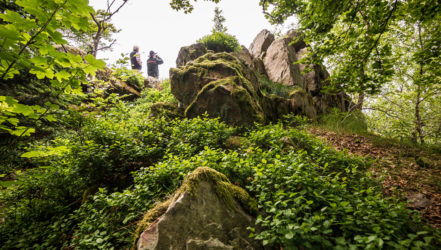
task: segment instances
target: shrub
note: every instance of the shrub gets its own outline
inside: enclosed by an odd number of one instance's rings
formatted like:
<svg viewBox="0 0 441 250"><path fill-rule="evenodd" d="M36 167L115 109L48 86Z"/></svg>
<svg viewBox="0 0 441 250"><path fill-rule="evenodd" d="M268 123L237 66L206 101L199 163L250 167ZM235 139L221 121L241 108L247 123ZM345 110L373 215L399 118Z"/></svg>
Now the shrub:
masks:
<svg viewBox="0 0 441 250"><path fill-rule="evenodd" d="M367 132L367 123L364 115L361 111L357 110L350 112L342 112L334 107L328 114L325 114L320 117L320 121L326 126L331 128L333 130L341 130L350 132L354 132L358 133Z"/></svg>
<svg viewBox="0 0 441 250"><path fill-rule="evenodd" d="M112 74L112 76L116 77L116 78L126 82L127 84L135 87L141 89L144 87L144 78L141 73L135 70L128 69L126 68L116 68Z"/></svg>
<svg viewBox="0 0 441 250"><path fill-rule="evenodd" d="M213 32L212 34L205 36L197 41L206 45L207 49L212 50L215 52L235 52L240 51L241 48L239 43L236 37L232 35L226 33L220 32Z"/></svg>
<svg viewBox="0 0 441 250"><path fill-rule="evenodd" d="M294 88L280 83L273 82L266 77L261 75L260 77L259 75L259 82L261 83L262 91L265 94L270 95L274 95L286 98L289 98L290 92L295 89Z"/></svg>

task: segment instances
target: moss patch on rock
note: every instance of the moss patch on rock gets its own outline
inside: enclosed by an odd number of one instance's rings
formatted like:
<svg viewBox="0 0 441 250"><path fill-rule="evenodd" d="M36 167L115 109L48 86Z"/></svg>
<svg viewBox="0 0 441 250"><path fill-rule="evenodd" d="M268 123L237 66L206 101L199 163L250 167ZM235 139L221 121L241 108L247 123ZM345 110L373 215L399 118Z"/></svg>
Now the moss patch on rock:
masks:
<svg viewBox="0 0 441 250"><path fill-rule="evenodd" d="M183 111L176 105L178 104L162 102L157 102L159 103L154 103L151 107L150 116L155 117L165 116L166 117L172 119L179 118L183 118Z"/></svg>
<svg viewBox="0 0 441 250"><path fill-rule="evenodd" d="M212 184L215 191L220 200L224 202L227 207L232 209L236 207L236 201L238 201L248 212L253 214L257 212L257 203L244 189L237 186L231 183L225 175L211 168L207 167L199 167L190 174L183 183L181 187L175 192L175 198L185 192L195 195L195 191L201 181L205 181Z"/></svg>
<svg viewBox="0 0 441 250"><path fill-rule="evenodd" d="M229 209L238 209L237 202L248 212L251 214L257 214L257 203L244 189L232 184L225 175L209 167L199 167L187 176L180 188L174 192L170 199L167 200L158 204L147 212L139 223L134 235L134 240L132 249L136 249L136 244L140 235L144 231L153 223L166 212L170 205L185 193L187 193L192 196L196 196L197 194L196 190L201 182L206 182L211 184L219 200Z"/></svg>

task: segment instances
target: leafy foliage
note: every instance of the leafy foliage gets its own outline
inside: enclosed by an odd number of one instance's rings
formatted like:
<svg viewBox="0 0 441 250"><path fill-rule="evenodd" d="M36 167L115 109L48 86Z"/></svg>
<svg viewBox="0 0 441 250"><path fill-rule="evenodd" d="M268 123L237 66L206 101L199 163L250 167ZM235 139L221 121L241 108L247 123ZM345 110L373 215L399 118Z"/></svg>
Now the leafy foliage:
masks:
<svg viewBox="0 0 441 250"><path fill-rule="evenodd" d="M367 132L368 127L365 116L361 111L357 110L350 112L342 112L337 109L331 109L328 114L323 114L320 118L320 123L336 131L343 131L355 133L362 133Z"/></svg>
<svg viewBox="0 0 441 250"><path fill-rule="evenodd" d="M136 224L146 210L178 188L186 175L199 166L208 166L226 174L231 181L245 188L257 198L260 214L257 221L259 229L250 229L251 235L265 244L282 246L287 249L294 246L315 247L368 247L379 248L383 246L394 248L408 247L425 248L439 244L439 236L418 223L418 217L405 209L404 205L391 198L383 198L380 189L364 171L368 167L362 158L353 158L325 147L321 142L302 132L279 124L256 127L241 135L243 139L234 150L228 150L227 140L233 135L237 135L238 131L216 120L201 118L169 121L163 118L145 119L150 96L152 101L163 101L170 97L163 90L157 98L154 90L147 89L144 93L144 98L133 104L114 101L111 108L97 116L86 112L76 118L82 120L78 129L42 145L35 144L32 151L24 155L46 167L29 171L21 175L18 182L1 195L5 206L5 223L1 224L1 245L10 248L16 247L70 248L125 248L131 245ZM285 116L285 123L300 126L306 122L297 117Z"/></svg>
<svg viewBox="0 0 441 250"><path fill-rule="evenodd" d="M240 50L240 45L236 37L232 35L226 33L214 31L212 34L205 36L197 41L206 45L207 49L212 50L216 52L235 52Z"/></svg>
<svg viewBox="0 0 441 250"><path fill-rule="evenodd" d="M74 1L60 1L56 0L50 1L23 0L14 2L19 8L19 12L9 9L0 14L0 18L3 23L0 27L2 49L0 53L0 75L1 85L6 85L5 81L13 78L23 72L28 72L40 80L46 79L50 81L51 85L61 88L60 93L73 93L79 90L82 82L86 80L88 74L94 74L97 69L104 66L104 62L89 55L84 57L67 53L60 52L55 49L54 44L62 45L67 44L59 30L68 27L73 27L79 30L88 30L87 19L91 10L86 0ZM0 102L2 109L2 115L0 119L0 123L4 125L7 120L11 126L2 126L2 130L17 135L28 135L34 129L19 125L18 117L29 117L39 120L46 116L49 110L39 107L20 104L13 98L3 96ZM45 119L53 119L49 117Z"/></svg>
<svg viewBox="0 0 441 250"><path fill-rule="evenodd" d="M286 98L288 98L290 94L290 92L294 90L294 88L283 84L270 81L266 76L259 75L259 81L261 84L262 88L262 92L269 95L273 94L274 95Z"/></svg>
<svg viewBox="0 0 441 250"><path fill-rule="evenodd" d="M212 30L213 34L215 32L220 32L225 33L227 32L227 28L222 24L226 21L225 17L222 16L222 11L220 8L216 7L214 11L215 13L213 20L214 24L214 28Z"/></svg>

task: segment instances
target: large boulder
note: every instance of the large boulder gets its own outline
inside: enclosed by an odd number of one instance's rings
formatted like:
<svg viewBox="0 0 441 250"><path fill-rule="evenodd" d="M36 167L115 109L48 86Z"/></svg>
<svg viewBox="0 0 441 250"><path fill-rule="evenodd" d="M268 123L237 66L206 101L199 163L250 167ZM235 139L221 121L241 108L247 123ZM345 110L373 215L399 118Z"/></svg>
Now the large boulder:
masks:
<svg viewBox="0 0 441 250"><path fill-rule="evenodd" d="M170 74L171 90L173 94L185 109L185 117L192 117L199 116L207 112L210 117L219 117L230 124L238 125L247 124L251 124L255 121L264 121L264 114L259 102L258 87L257 78L254 72L233 55L226 53L208 53L183 67L170 69Z"/></svg>
<svg viewBox="0 0 441 250"><path fill-rule="evenodd" d="M316 114L328 112L332 108L337 108L345 112L349 103L349 97L340 90L332 94L323 92L324 87L329 84L329 74L323 64L317 64L295 63L306 57L311 51L303 39L303 34L293 29L287 32L285 36L277 40L273 41L266 51L259 52L259 59L264 55L263 60L267 76L271 81L281 83L288 86L297 86L301 88L312 96L312 101ZM268 35L266 30L264 30L256 36L255 40L259 41L264 34ZM309 111L301 110L305 113L315 113ZM304 107L311 108L308 105ZM253 56L257 56L252 53Z"/></svg>
<svg viewBox="0 0 441 250"><path fill-rule="evenodd" d="M161 85L161 81L158 78L149 76L148 77L144 79L144 86L148 88L162 89Z"/></svg>
<svg viewBox="0 0 441 250"><path fill-rule="evenodd" d="M249 48L249 50L251 54L254 58L260 58L260 59L264 58L267 50L274 40L274 35L269 31L265 29L264 29L257 35L251 44Z"/></svg>
<svg viewBox="0 0 441 250"><path fill-rule="evenodd" d="M281 83L288 86L298 86L305 89L306 87L306 83L304 78L301 73L299 65L293 63L298 61L295 49L290 44L292 40L289 38L280 38L272 43L269 47L263 60L267 75L270 80L274 82Z"/></svg>
<svg viewBox="0 0 441 250"><path fill-rule="evenodd" d="M180 50L178 56L176 60L176 66L178 67L183 66L189 62L194 60L203 55L207 53L207 49L203 43L197 43L192 45L183 47Z"/></svg>
<svg viewBox="0 0 441 250"><path fill-rule="evenodd" d="M263 63L262 59L253 57L249 51L245 46L241 46L242 49L240 51L233 54L236 57L243 63L253 71L260 75L266 75L265 67Z"/></svg>
<svg viewBox="0 0 441 250"><path fill-rule="evenodd" d="M248 237L250 233L247 228L254 225L254 219L248 212L256 209L256 203L243 189L230 183L226 176L210 168L200 167L190 174L179 189L169 201L160 204L148 212L139 225L137 232L141 233L136 245L138 250L187 249L195 250L200 249L232 249L265 249L260 243Z"/></svg>
<svg viewBox="0 0 441 250"><path fill-rule="evenodd" d="M91 83L91 89L88 89L89 93L95 89L102 93L106 97L113 93L115 93L121 96L124 96L123 99L128 100L133 100L142 96L140 93L143 90L144 86L140 86L135 84L131 84L131 80L129 79L124 80L117 76L115 74L112 69L108 68L107 66L102 69L97 71L95 79Z"/></svg>

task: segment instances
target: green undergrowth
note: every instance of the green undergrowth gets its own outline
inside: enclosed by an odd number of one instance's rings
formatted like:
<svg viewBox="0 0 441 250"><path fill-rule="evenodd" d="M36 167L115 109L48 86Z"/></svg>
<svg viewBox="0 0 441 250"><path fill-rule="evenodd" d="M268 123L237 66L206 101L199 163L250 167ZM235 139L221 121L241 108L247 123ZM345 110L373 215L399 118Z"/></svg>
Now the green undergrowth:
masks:
<svg viewBox="0 0 441 250"><path fill-rule="evenodd" d="M311 125L322 128L326 130L342 134L356 134L368 138L373 145L386 148L389 147L401 148L407 151L408 155L417 157L421 154L436 154L441 156L441 144L435 144L431 143L421 144L415 142L408 138L398 138L382 136L369 131L366 116L358 110L351 112L342 112L336 109L333 109L327 114L322 115L317 122Z"/></svg>
<svg viewBox="0 0 441 250"><path fill-rule="evenodd" d="M270 95L274 95L285 98L289 98L290 97L290 93L295 89L294 87L285 85L281 83L272 82L265 76L260 75L259 77L259 81L261 84L261 89L264 94Z"/></svg>
<svg viewBox="0 0 441 250"><path fill-rule="evenodd" d="M149 210L148 220L149 224L166 206L160 211L150 209L165 201L180 187L184 179L198 167L206 167L214 169L226 176L230 182L245 189L257 202L257 227L250 229L250 235L266 245L287 249L327 248L344 249L432 249L439 247L441 240L439 233L421 224L418 214L407 210L405 205L395 199L384 197L380 187L366 171L370 167L363 158L352 157L327 147L321 141L297 128L304 126L305 120L294 116L286 116L283 123L264 125L256 124L252 127L239 130L215 119L202 118L169 120L163 117L151 118L148 113L153 102L175 102L166 87L163 91L145 90L142 98L132 103L116 101L102 111L68 111L74 113L68 116L72 123L77 125L51 140L36 142L29 146L26 159L37 167L19 174L18 179L0 191L2 206L0 213L4 219L0 225L0 245L2 249L125 249L132 245L138 223ZM231 148L233 138L235 142Z"/></svg>
<svg viewBox="0 0 441 250"><path fill-rule="evenodd" d="M357 110L352 112L342 112L337 109L331 109L328 114L323 114L319 119L319 123L333 131L341 132L360 133L367 133L367 124L364 116L361 112Z"/></svg>

